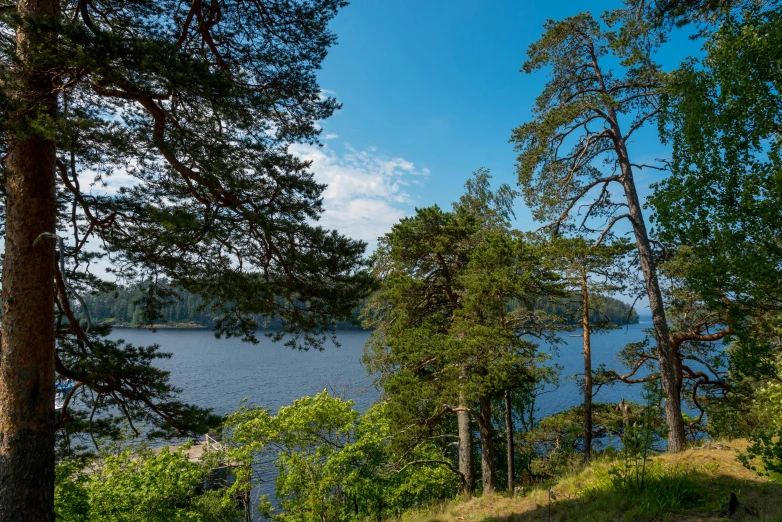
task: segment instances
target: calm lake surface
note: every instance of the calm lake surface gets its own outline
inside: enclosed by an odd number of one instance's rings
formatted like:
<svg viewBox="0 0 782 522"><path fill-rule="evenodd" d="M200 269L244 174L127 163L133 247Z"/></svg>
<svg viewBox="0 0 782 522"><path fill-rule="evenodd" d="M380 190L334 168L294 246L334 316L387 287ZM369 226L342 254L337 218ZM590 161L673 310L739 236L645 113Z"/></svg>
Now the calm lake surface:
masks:
<svg viewBox="0 0 782 522"><path fill-rule="evenodd" d="M261 344L253 345L234 339L216 339L209 329L160 329L155 332L146 329L116 328L110 337L138 345L160 344L161 350L172 354L171 359L158 361L158 366L170 372L172 383L182 389L181 397L184 401L212 409L219 415L237 410L245 397L251 404L264 406L274 411L300 397L314 394L326 389L343 398L354 399L357 409L364 410L378 398L378 392L372 385L373 380L361 363L362 350L370 332L346 330L338 332L339 349L329 343L323 351L296 351L261 336ZM556 348L543 346L544 351L552 354L551 362L562 366L560 386L541 395L538 400L538 419L581 403L581 397L576 381L570 377L583 373L582 342L581 330L563 333L563 343ZM615 357L627 343L642 341L645 337L643 330L652 326L648 320L638 324L592 336L593 369L603 364L620 372L626 372ZM597 402L617 402L621 399L640 401L641 385L618 384L611 387L605 387L594 397Z"/></svg>
<svg viewBox="0 0 782 522"><path fill-rule="evenodd" d="M377 400L379 393L361 362L363 347L370 333L365 331L344 330L337 333L340 348L330 344L322 351L296 351L262 337L260 344L254 345L235 339L216 339L211 331L206 329L160 329L155 332L146 329L118 328L112 332L111 339L122 339L135 345L159 344L162 351L172 353L171 359L158 361L157 366L171 373L171 383L182 389L181 400L208 408L221 415L236 410L245 397L252 405L260 405L275 411L301 397L316 394L324 389L343 398L352 399L359 410L364 410ZM582 396L574 377L583 372L583 340L581 329L562 333L562 342L558 347L542 346L552 356L549 363L561 366L561 381L558 388L548 390L538 397L536 418L541 418L582 403ZM652 326L649 320L624 328L592 335L593 369L603 364L621 373L627 372L616 359L616 354L628 343L642 341L645 337L643 330ZM596 402L618 402L621 398L641 402L641 386L620 384L603 388L595 397ZM266 495L276 508L274 483L277 473L271 465L258 470L261 481L253 491L254 504L258 495ZM262 520L256 511L253 520Z"/></svg>

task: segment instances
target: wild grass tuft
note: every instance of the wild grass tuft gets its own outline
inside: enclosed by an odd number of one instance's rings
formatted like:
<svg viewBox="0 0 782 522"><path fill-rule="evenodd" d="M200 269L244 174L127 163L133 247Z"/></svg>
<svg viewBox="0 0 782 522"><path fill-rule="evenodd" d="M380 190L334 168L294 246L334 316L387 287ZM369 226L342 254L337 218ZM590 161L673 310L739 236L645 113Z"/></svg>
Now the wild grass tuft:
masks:
<svg viewBox="0 0 782 522"><path fill-rule="evenodd" d="M608 503L611 507L610 511L616 511L618 507L626 517L648 519L699 508L705 504L707 495L695 469L685 464L668 464L661 462L652 462L647 466L645 480L643 486L629 486L618 477L617 464L604 468L594 468L594 481L591 487L584 492L581 498L590 508L600 512L605 512Z"/></svg>

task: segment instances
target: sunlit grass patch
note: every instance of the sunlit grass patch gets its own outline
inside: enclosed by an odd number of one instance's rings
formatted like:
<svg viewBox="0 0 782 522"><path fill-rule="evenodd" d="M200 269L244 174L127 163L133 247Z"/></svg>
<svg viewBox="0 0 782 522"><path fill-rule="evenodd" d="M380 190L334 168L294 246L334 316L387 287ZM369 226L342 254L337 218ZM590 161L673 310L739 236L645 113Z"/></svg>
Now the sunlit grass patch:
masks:
<svg viewBox="0 0 782 522"><path fill-rule="evenodd" d="M735 456L747 446L743 440L691 449L680 454L655 456L648 464L642 488L628 488L617 477L617 469L622 463L615 461L597 461L587 468L561 477L555 484L534 486L515 498L499 494L439 504L403 514L402 520L406 522L443 522L474 521L479 522L546 521L577 521L592 522L623 521L721 521L720 510L732 493L736 493L742 506L738 520L782 521L782 486L743 467Z"/></svg>

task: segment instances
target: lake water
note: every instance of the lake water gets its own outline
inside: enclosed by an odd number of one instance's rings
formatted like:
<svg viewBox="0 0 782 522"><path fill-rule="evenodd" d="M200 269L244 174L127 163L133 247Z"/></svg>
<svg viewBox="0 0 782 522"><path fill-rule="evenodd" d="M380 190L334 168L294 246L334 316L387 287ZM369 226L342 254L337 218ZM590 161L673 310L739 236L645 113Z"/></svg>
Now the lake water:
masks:
<svg viewBox="0 0 782 522"><path fill-rule="evenodd" d="M339 348L329 344L323 351L296 351L262 337L259 345L245 343L238 339L217 339L207 329L160 329L155 332L144 329L117 328L110 337L138 345L160 344L162 351L173 353L171 359L158 361L158 366L170 372L172 384L182 389L181 397L184 401L212 409L219 415L236 410L245 397L251 404L264 406L274 411L300 397L314 394L326 389L343 398L354 399L357 409L364 410L377 399L378 393L360 360L369 332L348 330L338 332ZM576 380L566 378L583 373L582 337L571 337L582 332L563 333L563 342L556 350L544 345L543 350L553 354L551 362L562 366L562 382L557 389L541 395L538 400L538 417L549 415L582 403ZM643 329L651 327L648 321L592 336L593 369L603 364L620 372L626 371L616 359L616 355L626 344L643 340L645 336ZM611 387L604 387L594 399L600 402L617 402L621 399L640 401L641 387L619 383Z"/></svg>
<svg viewBox="0 0 782 522"><path fill-rule="evenodd" d="M171 383L182 389L180 397L184 401L214 410L219 415L236 410L245 397L251 404L263 406L275 411L301 397L316 394L324 389L343 398L352 399L359 410L368 408L380 395L360 361L369 332L350 330L338 331L339 348L330 344L322 351L296 351L262 337L257 345L245 343L238 339L216 339L210 330L202 329L160 329L155 332L145 329L116 328L109 337L138 345L160 344L161 350L173 354L170 359L158 361L157 366L170 372ZM563 333L562 342L556 349L545 345L542 349L552 355L550 362L562 367L560 385L538 397L537 419L582 403L582 396L574 377L583 372L582 342L581 330ZM628 343L642 341L645 337L643 330L651 326L648 321L592 336L593 369L603 364L622 373L626 371L616 359L616 354ZM641 387L619 383L611 387L604 387L594 399L600 402L617 402L621 399L640 401ZM261 481L253 491L254 503L259 495L266 495L276 507L274 481L277 472L270 465L256 470ZM255 512L252 518L261 520Z"/></svg>

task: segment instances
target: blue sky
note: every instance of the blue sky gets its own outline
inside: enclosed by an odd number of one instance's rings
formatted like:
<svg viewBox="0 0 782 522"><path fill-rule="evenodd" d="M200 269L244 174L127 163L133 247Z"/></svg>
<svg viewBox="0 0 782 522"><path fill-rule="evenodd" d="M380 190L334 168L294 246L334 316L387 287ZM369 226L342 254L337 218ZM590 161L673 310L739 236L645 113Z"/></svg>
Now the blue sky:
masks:
<svg viewBox="0 0 782 522"><path fill-rule="evenodd" d="M324 203L327 209L322 223L369 242L372 249L376 237L388 231L400 217L414 213L414 208L437 204L447 207L460 196L465 180L480 166L492 170L495 184L516 182L515 153L508 141L512 129L529 119L534 100L545 84L545 73L529 75L520 72L528 46L541 35L543 23L549 18L561 19L584 10L585 4L569 0L552 0L547 2L436 0L417 1L357 0L342 10L331 25L340 42L331 50L320 74L320 87L343 103L343 109L323 123L324 148L298 147L298 153L313 160L313 170L319 179L329 184ZM632 144L636 157L651 158L667 155L652 127ZM698 49L681 34L663 50L661 61L668 68L677 65L687 53ZM517 206L517 227L524 229L536 228L521 200ZM641 195L648 193L647 185L659 176L653 171L636 173ZM587 5L594 15L621 4L605 0Z"/></svg>

